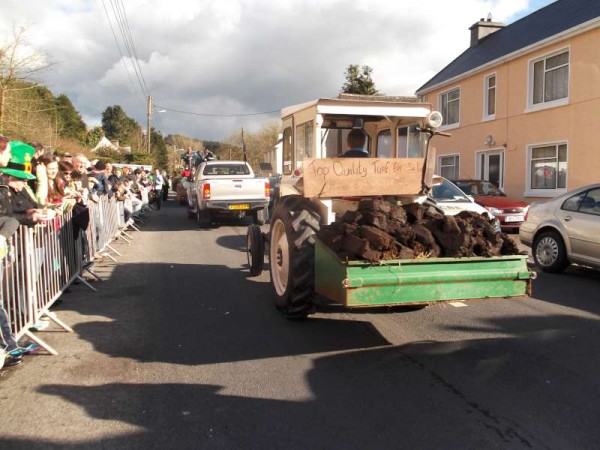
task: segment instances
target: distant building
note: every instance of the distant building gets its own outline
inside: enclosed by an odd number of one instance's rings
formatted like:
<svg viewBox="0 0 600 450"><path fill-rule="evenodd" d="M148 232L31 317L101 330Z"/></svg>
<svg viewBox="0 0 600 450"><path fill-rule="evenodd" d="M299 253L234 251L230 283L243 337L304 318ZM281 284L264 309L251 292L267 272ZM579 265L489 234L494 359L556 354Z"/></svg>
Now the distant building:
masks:
<svg viewBox="0 0 600 450"><path fill-rule="evenodd" d="M119 146L118 140L114 140L112 141L103 136L96 146L90 151L95 152L102 148L105 148L119 152L123 152L130 153L132 148L129 146Z"/></svg>

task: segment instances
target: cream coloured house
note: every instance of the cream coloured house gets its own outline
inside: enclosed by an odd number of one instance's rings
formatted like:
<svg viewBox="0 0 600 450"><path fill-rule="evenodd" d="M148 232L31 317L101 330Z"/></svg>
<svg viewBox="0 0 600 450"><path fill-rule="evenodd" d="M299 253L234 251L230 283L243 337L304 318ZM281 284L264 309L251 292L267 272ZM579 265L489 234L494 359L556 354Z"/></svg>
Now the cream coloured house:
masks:
<svg viewBox="0 0 600 450"><path fill-rule="evenodd" d="M450 179L467 178L491 180L496 183L509 195L523 198L528 201L555 196L568 190L587 184L600 181L600 0L559 0L507 26L483 18L471 27L471 46L418 90L416 94L444 114L444 123L440 129L451 134L449 138L437 137L434 144L437 151L436 171Z"/></svg>

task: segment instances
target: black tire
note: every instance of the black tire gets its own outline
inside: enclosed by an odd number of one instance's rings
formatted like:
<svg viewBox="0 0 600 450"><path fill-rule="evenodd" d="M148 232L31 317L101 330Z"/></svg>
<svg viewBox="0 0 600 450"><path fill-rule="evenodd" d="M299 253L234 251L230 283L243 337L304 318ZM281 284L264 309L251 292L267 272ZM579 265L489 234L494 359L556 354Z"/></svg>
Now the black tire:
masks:
<svg viewBox="0 0 600 450"><path fill-rule="evenodd" d="M294 319L302 319L315 311L314 298L314 247L315 235L320 227L320 216L308 200L299 196L290 196L280 201L274 211L271 223L269 254L271 281L274 290L275 302L278 309L282 311L287 318Z"/></svg>
<svg viewBox="0 0 600 450"><path fill-rule="evenodd" d="M561 236L556 231L546 231L537 236L533 242L532 251L535 264L545 272L550 273L558 273L563 271L569 264L566 254L565 246Z"/></svg>
<svg viewBox="0 0 600 450"><path fill-rule="evenodd" d="M247 259L250 272L250 276L258 276L262 273L264 265L264 253L265 249L263 236L259 226L253 224L248 227L246 240L247 248Z"/></svg>
<svg viewBox="0 0 600 450"><path fill-rule="evenodd" d="M198 225L201 228L206 228L210 227L212 220L211 214L210 210L197 208L197 214L196 214Z"/></svg>
<svg viewBox="0 0 600 450"><path fill-rule="evenodd" d="M194 219L196 216L196 214L188 207L187 213L188 219Z"/></svg>
<svg viewBox="0 0 600 450"><path fill-rule="evenodd" d="M264 224L265 222L265 217L266 213L264 208L260 208L262 209L254 210L251 212L251 216L254 224L260 226Z"/></svg>

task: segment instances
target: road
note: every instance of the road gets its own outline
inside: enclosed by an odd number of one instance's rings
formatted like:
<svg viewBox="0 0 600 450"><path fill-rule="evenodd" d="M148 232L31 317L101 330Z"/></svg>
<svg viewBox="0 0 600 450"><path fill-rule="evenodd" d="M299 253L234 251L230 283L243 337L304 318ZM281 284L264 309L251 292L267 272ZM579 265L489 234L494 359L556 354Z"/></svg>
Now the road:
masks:
<svg viewBox="0 0 600 450"><path fill-rule="evenodd" d="M598 273L581 269L555 276L541 275L535 281L533 298L468 302L467 306L436 305L421 309L371 310L353 313L334 307L323 307L306 321L287 321L273 308L267 272L257 278L247 278L244 223L230 222L209 230L199 230L183 208L169 201L155 213L130 245L120 243L118 264L105 260L95 269L106 281L95 284L101 292L93 293L83 285L73 286L55 312L75 330L68 334L54 326L39 335L60 352L60 356L28 355L22 367L2 371L0 381L0 448L19 449L53 448L304 449L441 449L597 449L600 438L600 385Z"/></svg>

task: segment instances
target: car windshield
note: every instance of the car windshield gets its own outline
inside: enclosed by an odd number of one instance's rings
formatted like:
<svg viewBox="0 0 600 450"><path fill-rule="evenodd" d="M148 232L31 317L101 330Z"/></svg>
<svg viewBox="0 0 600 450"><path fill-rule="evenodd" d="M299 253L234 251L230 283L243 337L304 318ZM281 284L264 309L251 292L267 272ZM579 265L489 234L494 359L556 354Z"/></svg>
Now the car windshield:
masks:
<svg viewBox="0 0 600 450"><path fill-rule="evenodd" d="M472 195L474 196L479 195L502 196L506 195L494 184L488 181L455 181L456 185L464 192L468 195Z"/></svg>
<svg viewBox="0 0 600 450"><path fill-rule="evenodd" d="M469 198L455 185L448 180L444 179L441 183L433 186L431 197L438 202L470 202Z"/></svg>

